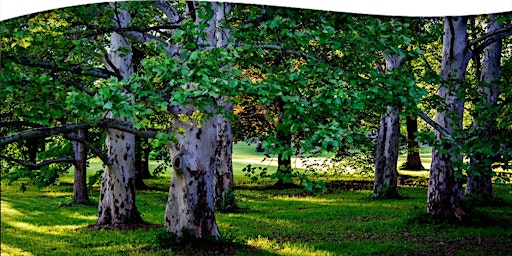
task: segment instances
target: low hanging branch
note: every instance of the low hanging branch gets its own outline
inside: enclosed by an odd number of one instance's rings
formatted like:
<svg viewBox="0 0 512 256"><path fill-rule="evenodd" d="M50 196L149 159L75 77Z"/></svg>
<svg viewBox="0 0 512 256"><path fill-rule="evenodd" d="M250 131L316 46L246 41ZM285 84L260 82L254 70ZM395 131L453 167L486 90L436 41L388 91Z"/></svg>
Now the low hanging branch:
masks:
<svg viewBox="0 0 512 256"><path fill-rule="evenodd" d="M31 67L35 67L48 69L56 71L64 71L79 75L82 75L91 77L102 78L107 79L111 77L115 77L119 79L123 79L119 75L113 72L109 71L105 69L95 69L83 68L77 65L71 65L68 67L57 66L56 64L46 61L38 61L28 57L21 57L17 58L8 56L2 56L4 62L6 60L11 60L18 64L25 66Z"/></svg>
<svg viewBox="0 0 512 256"><path fill-rule="evenodd" d="M84 123L68 124L56 127L52 127L36 128L15 133L10 135L4 136L0 138L0 146L6 145L14 142L22 140L43 138L52 136L58 134L65 134L82 129L87 129L96 127L105 128L110 128L115 129L126 132L131 133L143 138L155 138L155 137L159 129L148 128L144 130L140 130L133 127L133 125L127 122L122 121L113 119L100 119L102 120L95 121L91 123Z"/></svg>
<svg viewBox="0 0 512 256"><path fill-rule="evenodd" d="M469 42L469 46L474 48L473 52L471 57L475 57L474 56L481 53L485 48L493 43L503 39L512 35L512 26L508 26L501 29L496 30L492 32L490 32L484 35Z"/></svg>
<svg viewBox="0 0 512 256"><path fill-rule="evenodd" d="M433 120L427 115L421 111L419 110L418 110L414 113L417 115L421 118L428 124L434 128L436 130L441 133L442 136L447 138L452 139L452 137L450 133L443 127L439 124L437 123Z"/></svg>
<svg viewBox="0 0 512 256"><path fill-rule="evenodd" d="M108 166L110 165L108 159L108 157L104 154L92 144L86 140L77 136L75 136L70 133L71 134L64 134L64 137L70 140L76 141L82 144L87 148L95 155L100 158L100 159L104 164Z"/></svg>
<svg viewBox="0 0 512 256"><path fill-rule="evenodd" d="M17 159L1 155L0 154L0 158L12 162L16 163L25 167L27 167L33 169L39 169L44 166L57 163L74 163L76 159L68 157L63 157L49 160L45 160L39 163L30 163Z"/></svg>

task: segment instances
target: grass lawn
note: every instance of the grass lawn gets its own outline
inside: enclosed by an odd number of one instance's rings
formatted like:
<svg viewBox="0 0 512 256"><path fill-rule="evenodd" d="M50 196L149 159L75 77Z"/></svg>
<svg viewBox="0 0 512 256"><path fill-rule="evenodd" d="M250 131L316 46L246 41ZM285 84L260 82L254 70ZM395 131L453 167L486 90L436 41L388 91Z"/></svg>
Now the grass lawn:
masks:
<svg viewBox="0 0 512 256"><path fill-rule="evenodd" d="M241 210L234 213L217 213L216 217L221 232L225 240L244 246L238 251L238 255L512 255L512 188L504 186L494 186L499 205L472 208L470 219L465 224L443 223L430 223L422 217L426 206L426 188L401 187L400 191L406 198L402 200L370 200L370 190L353 190L333 189L327 193L314 195L299 189L279 190L256 190L240 170L248 164L272 168L272 163L261 163L264 154L255 152L255 146L240 143L235 146L234 164L235 184L241 188L236 191L236 197ZM85 227L96 222L97 205L84 206L70 205L72 193L72 173L62 178L62 183L39 190L30 184L25 192L20 191L21 182L29 184L29 180L19 181L9 185L2 181L1 193L1 255L173 255L171 249L160 249L155 246L156 235L162 228L141 229L132 231L100 230L91 232ZM170 171L159 176L147 179L146 184L156 189L137 192L137 206L146 222L162 225L170 180ZM91 174L102 167L99 163L91 163L90 170ZM97 187L89 193L96 203L99 193ZM191 255L194 244L180 254ZM195 251L197 255L215 255L210 252L203 253ZM429 174L423 172L409 172L420 176ZM429 159L425 159L424 166L429 167ZM428 157L428 152L421 156Z"/></svg>

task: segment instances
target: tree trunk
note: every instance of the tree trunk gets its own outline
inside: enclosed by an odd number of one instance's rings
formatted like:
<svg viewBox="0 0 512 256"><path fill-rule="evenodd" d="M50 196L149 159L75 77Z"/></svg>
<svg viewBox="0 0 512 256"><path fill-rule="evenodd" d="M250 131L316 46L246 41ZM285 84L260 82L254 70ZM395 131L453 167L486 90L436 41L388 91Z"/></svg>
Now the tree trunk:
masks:
<svg viewBox="0 0 512 256"><path fill-rule="evenodd" d="M399 197L397 185L398 172L397 171L397 165L399 146L400 125L399 118L399 114L400 108L396 107L388 107L387 112L381 118L381 124L378 135L376 149L375 178L373 192L373 197L382 198L394 198Z"/></svg>
<svg viewBox="0 0 512 256"><path fill-rule="evenodd" d="M135 141L135 146L136 144L135 151L135 186L137 190L147 189L147 185L144 183L144 179L150 177L149 169L148 152L149 147L147 144L147 139L139 138L141 137L136 136Z"/></svg>
<svg viewBox="0 0 512 256"><path fill-rule="evenodd" d="M233 189L234 185L233 178L232 153L233 138L232 125L232 121L222 115L217 115L217 137L216 160L215 193L215 209L223 211L230 211L237 208ZM221 8L215 14L216 26L220 27L215 34L216 42L216 47L224 48L228 46L229 42L232 37L230 29L224 23L226 18L225 16L230 11L231 5L228 3L223 3ZM226 101L222 96L217 102L218 105L223 106L223 110L227 113L233 114L233 103ZM223 71L229 67L222 67Z"/></svg>
<svg viewBox="0 0 512 256"><path fill-rule="evenodd" d="M467 18L463 17L446 17L444 24L443 51L442 64L440 75L446 80L439 85L438 94L444 101L445 105L443 109L437 109L436 122L445 129L450 134L455 130L462 128L464 99L457 98L457 92L461 89L459 80L464 78L466 70L471 54L468 47L467 28ZM452 142L442 136L440 132L436 130L435 135L437 141L442 142L442 148L434 148L432 154L432 162L430 170L427 205L427 213L435 218L446 218L449 214L453 214L461 221L465 214L462 203L462 180L456 177L453 162L454 159L460 159L460 155L456 152Z"/></svg>
<svg viewBox="0 0 512 256"><path fill-rule="evenodd" d="M135 135L113 129L106 129L107 134L105 143L108 150L108 160L109 164L106 168L102 177L100 197L98 209L98 220L96 225L113 225L144 222L136 208L135 199ZM115 67L109 67L113 70L117 70L122 77L129 77L133 72L131 64L132 53L123 52L121 49L131 49L131 45L128 40L121 35L113 32L110 39L111 45L111 51L109 54L110 61ZM130 21L130 15L127 10L117 10L115 24L120 27L124 27L128 25ZM108 113L106 117L112 117L112 113Z"/></svg>
<svg viewBox="0 0 512 256"><path fill-rule="evenodd" d="M112 129L108 129L106 141L110 166L107 166L102 177L99 207L98 205L99 213L98 220L96 225L113 225L133 223L141 223L142 219L136 207L135 200L135 176L134 155L135 135L119 131Z"/></svg>
<svg viewBox="0 0 512 256"><path fill-rule="evenodd" d="M500 77L500 73L502 45L502 39L486 47L484 52L484 56L482 64L482 70L480 79L481 83L479 90L485 98L483 103L494 107L497 103L500 92L499 87L494 83ZM481 152L479 149L475 150L470 162L472 170L478 174L469 175L465 192L465 196L471 196L478 195L489 203L494 201L491 176L492 172L491 164L493 160ZM479 130L479 138L492 139L496 132L497 121L495 112L491 112L484 119L475 118L474 124L475 128ZM487 32L490 33L501 28L501 26L496 19L496 15L491 15L487 28Z"/></svg>
<svg viewBox="0 0 512 256"><path fill-rule="evenodd" d="M29 159L28 159L30 163L35 164L37 163L37 157L39 150L40 139L28 139L25 141L25 145L27 148L26 155L27 155ZM34 167L27 167L31 170L33 170L36 168Z"/></svg>
<svg viewBox="0 0 512 256"><path fill-rule="evenodd" d="M181 133L176 133L177 141L169 143L173 167L173 173L165 215L164 224L170 232L176 233L178 242L184 237L204 238L208 236L220 237L214 214L215 198L216 189L230 183L231 163L218 163L218 159L226 159L231 157L230 149L232 144L232 138L230 124L215 116L207 119L198 127L197 121L187 122L178 120L172 124L172 130L176 131L181 130L187 132ZM230 10L230 3L210 3L214 14L213 19L206 21L200 19L197 13L191 15L195 22L201 22L210 25L205 29L206 37L197 39L197 45L205 46L218 47L226 33L223 27L225 14ZM179 107L179 114L189 116L197 110L191 105ZM187 2L187 12L199 12L196 2ZM227 168L222 170L216 168Z"/></svg>
<svg viewBox="0 0 512 256"><path fill-rule="evenodd" d="M84 145L77 141L72 141L75 158L74 167L74 179L73 188L74 202L79 204L82 203L89 202L87 187L87 177L86 173L87 167L87 149ZM86 140L87 136L87 130L81 130L76 133L76 137Z"/></svg>
<svg viewBox="0 0 512 256"><path fill-rule="evenodd" d="M217 210L226 211L232 210L236 208L236 204L233 192L233 185L234 187L233 178L232 155L233 134L232 131L232 122L228 119L220 115L217 115L217 136L216 159L215 193L215 207ZM229 111L233 111L233 107L232 103L225 103L225 109Z"/></svg>
<svg viewBox="0 0 512 256"><path fill-rule="evenodd" d="M398 172L397 171L397 163L399 151L400 123L399 115L400 109L399 107L392 107L390 106L381 118L381 123L378 135L376 148L375 177L373 193L373 197L382 198L395 198L399 197L397 185ZM383 54L386 61L386 73L393 69L398 68L402 65L403 57L396 55L391 55Z"/></svg>
<svg viewBox="0 0 512 256"><path fill-rule="evenodd" d="M415 133L419 130L418 129L417 117L413 117L407 116L406 119L407 141L407 154L406 161L401 168L404 170L423 170L425 169L422 164L420 155L419 150L420 148L416 139Z"/></svg>
<svg viewBox="0 0 512 256"><path fill-rule="evenodd" d="M284 114L284 103L282 98L278 97L276 100L278 115L276 129L276 138L279 149L277 153L278 162L277 171L281 177L278 177L278 181L273 186L280 189L295 187L295 185L289 180L284 180L283 177L286 176L290 176L292 172L291 163L291 157L288 153L284 154L292 147L292 136L289 131L289 127L282 127L282 117L278 116Z"/></svg>
<svg viewBox="0 0 512 256"><path fill-rule="evenodd" d="M211 118L204 121L200 128L196 121L191 122L176 121L173 125L174 129L183 129L188 132L182 134L176 133L178 143L169 143L172 158L173 174L169 192L168 202L166 207L164 224L170 232L175 233L179 239L185 236L199 238L203 238L209 236L220 237L214 214L214 181L216 173L216 159L217 139L216 118Z"/></svg>

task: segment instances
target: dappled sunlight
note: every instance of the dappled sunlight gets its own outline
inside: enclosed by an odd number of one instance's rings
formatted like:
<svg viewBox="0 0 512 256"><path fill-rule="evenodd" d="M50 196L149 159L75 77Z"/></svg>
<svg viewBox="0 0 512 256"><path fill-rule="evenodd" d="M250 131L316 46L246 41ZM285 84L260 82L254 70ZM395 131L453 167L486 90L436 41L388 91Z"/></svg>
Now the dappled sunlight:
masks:
<svg viewBox="0 0 512 256"><path fill-rule="evenodd" d="M296 226L297 224L298 223L282 218L277 218L271 215L262 216L258 215L259 216L242 215L241 217L252 223L259 223L270 226L270 227L277 228L277 226L280 228L290 229Z"/></svg>
<svg viewBox="0 0 512 256"><path fill-rule="evenodd" d="M72 192L53 191L52 191L42 192L42 196L53 198L67 197L71 197L73 195Z"/></svg>
<svg viewBox="0 0 512 256"><path fill-rule="evenodd" d="M30 256L34 254L27 252L19 248L10 246L6 244L2 243L1 246L1 255L10 256L12 255L13 256L17 255Z"/></svg>
<svg viewBox="0 0 512 256"><path fill-rule="evenodd" d="M288 242L282 243L278 243L277 241L269 239L265 237L258 236L257 238L248 239L247 244L253 246L260 248L260 249L270 251L278 254L279 255L302 255L306 256L311 255L311 256L316 255L326 255L324 256L335 255L333 253L316 249L311 246L308 246L302 243L292 243Z"/></svg>
<svg viewBox="0 0 512 256"><path fill-rule="evenodd" d="M26 232L32 232L40 234L60 236L72 236L68 232L75 229L81 226L75 225L66 225L44 226L39 226L24 222L7 219L6 221L2 215L2 222L13 227Z"/></svg>
<svg viewBox="0 0 512 256"><path fill-rule="evenodd" d="M17 210L12 207L12 204L2 200L0 203L1 203L1 211L2 219L3 221L5 217L10 216L23 216L23 213Z"/></svg>
<svg viewBox="0 0 512 256"><path fill-rule="evenodd" d="M84 215L77 212L70 213L72 212L66 213L67 212L61 214L66 217L75 219L84 220L95 222L97 220L97 216L95 215Z"/></svg>

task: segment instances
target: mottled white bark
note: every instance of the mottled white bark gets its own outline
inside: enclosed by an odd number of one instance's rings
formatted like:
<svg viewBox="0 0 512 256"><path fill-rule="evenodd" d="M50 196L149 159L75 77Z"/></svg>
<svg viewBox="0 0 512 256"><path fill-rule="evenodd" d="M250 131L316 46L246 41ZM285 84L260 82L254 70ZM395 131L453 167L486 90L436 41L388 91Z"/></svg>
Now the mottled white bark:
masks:
<svg viewBox="0 0 512 256"><path fill-rule="evenodd" d="M232 129L232 121L221 115L216 115L217 129L217 136L216 159L215 191L215 204L216 208L226 210L236 208L236 203L233 197L226 193L232 192L233 186L234 185L233 180L232 153L233 136ZM232 103L224 102L224 108L228 111L233 111L233 107Z"/></svg>
<svg viewBox="0 0 512 256"><path fill-rule="evenodd" d="M481 84L478 90L484 95L483 103L493 107L497 104L500 91L499 87L495 83L500 76L501 64L502 40L498 41L488 46L484 51L484 57L482 61L482 67L480 80ZM469 176L465 191L465 196L480 195L488 201L494 201L491 176L492 168L491 169L492 159L488 159L488 156L477 150L471 159L471 165L473 169L479 172L479 176ZM494 136L496 128L496 113L490 113L483 119L475 119L475 128L480 129L480 138L490 140ZM491 33L502 28L502 25L497 22L497 15L492 15L486 27L487 32Z"/></svg>
<svg viewBox="0 0 512 256"><path fill-rule="evenodd" d="M106 166L102 179L100 197L98 208L98 219L96 225L102 225L134 223L138 223L142 222L142 218L137 210L135 202L135 135L113 129L107 129L105 143L108 150L108 166ZM108 55L109 61L114 66L108 67L112 70L117 72L123 77L128 77L133 73L133 69L131 65L132 59L132 53L120 49L131 49L131 44L126 38L117 33L112 33L110 40L111 44L111 50ZM130 21L130 16L129 11L117 9L114 21L115 25L119 27L126 27ZM112 117L112 113L108 113L106 117ZM114 6L115 2L110 4Z"/></svg>
<svg viewBox="0 0 512 256"><path fill-rule="evenodd" d="M471 55L471 51L468 47L467 25L468 19L465 17L446 17L444 21L443 53L442 60L442 65L440 73L444 80L439 86L438 90L438 94L444 101L444 108L438 110L436 116L436 123L443 127L450 135L453 131L462 127L464 99L457 96L456 94L461 85L459 80L465 77L466 69ZM442 150L447 150L448 153L442 153L441 149L433 149L428 190L427 209L427 213L436 218L443 218L450 214L454 214L458 219L462 219L465 213L462 208L462 184L461 180L455 177L455 171L452 165L452 160L461 157L453 152L453 146L450 142L446 142L443 146ZM440 142L443 136L440 132L436 130L435 135L437 140Z"/></svg>
<svg viewBox="0 0 512 256"><path fill-rule="evenodd" d="M190 236L197 238L203 238L207 236L221 237L215 219L214 212L216 183L219 187L230 183L232 178L225 174L232 175L231 162L231 146L232 142L230 122L219 115L214 115L200 124L196 121L177 121L172 124L172 129L176 131L180 130L185 132L177 133L177 141L169 144L172 158L174 171L169 192L169 198L167 203L164 223L169 231L177 234L178 240L185 235L185 231ZM204 22L209 25L205 30L206 38L198 38L197 43L202 50L221 46L224 42L224 36L227 32L222 27L224 16L229 9L229 4L210 3L214 13L213 19L205 21L200 20L196 12L197 2L187 2L187 10L192 11L191 15L195 22ZM197 110L191 105L175 108L181 115L190 115ZM225 175L222 179L216 179L216 175ZM218 102L222 107L223 101ZM165 13L174 13L170 11ZM223 160L227 161L221 164Z"/></svg>
<svg viewBox="0 0 512 256"><path fill-rule="evenodd" d="M217 137L216 160L215 191L215 205L217 209L221 209L228 210L236 207L236 203L233 196L227 193L233 192L233 178L232 155L233 136L232 127L232 122L223 115L217 115ZM216 11L215 16L216 30L215 35L216 43L216 47L227 47L232 36L229 27L224 22L231 8L231 4L227 3L223 3ZM222 106L224 111L228 114L233 113L233 104L221 98L217 101L219 106ZM225 70L229 67L222 67L221 70Z"/></svg>
<svg viewBox="0 0 512 256"><path fill-rule="evenodd" d="M381 123L377 139L375 167L375 176L373 196L375 197L392 198L398 197L397 180L398 176L397 167L397 163L399 151L400 123L399 115L400 107L392 107L390 106L381 118ZM403 61L403 57L399 55L393 55L383 54L386 61L386 71L388 72L401 66Z"/></svg>
<svg viewBox="0 0 512 256"><path fill-rule="evenodd" d="M214 214L214 181L216 169L217 123L215 118L208 118L204 123L199 126L197 121L190 122L186 121L178 121L173 124L173 129L183 129L187 132L177 134L177 143L170 143L170 149L172 157L172 162L174 170L169 192L168 202L166 208L164 224L170 232L177 234L178 238L186 235L198 238L203 238L209 236L220 237Z"/></svg>

